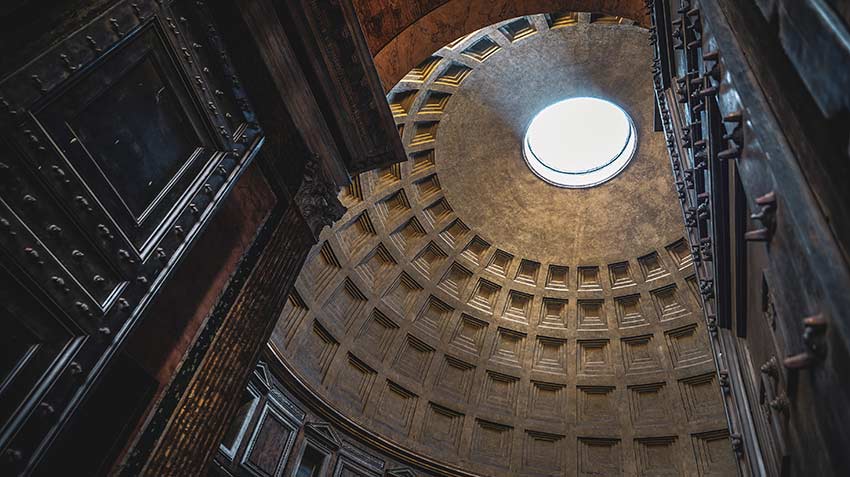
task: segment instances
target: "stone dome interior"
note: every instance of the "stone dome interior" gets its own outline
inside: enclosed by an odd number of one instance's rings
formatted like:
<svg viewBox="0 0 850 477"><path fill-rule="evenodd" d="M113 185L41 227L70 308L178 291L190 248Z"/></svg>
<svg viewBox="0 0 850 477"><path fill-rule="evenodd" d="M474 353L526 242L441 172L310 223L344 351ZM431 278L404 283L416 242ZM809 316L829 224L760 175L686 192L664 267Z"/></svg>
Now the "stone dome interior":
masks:
<svg viewBox="0 0 850 477"><path fill-rule="evenodd" d="M653 132L651 76L633 75L651 61L646 30L626 19L592 14L568 13L524 16L476 31L443 47L413 70L386 96L410 160L360 175L339 195L349 212L324 234L310 254L272 336L270 347L316 394L378 442L389 442L423 458L442 461L461 473L492 475L611 474L634 468L639 474L679 475L705 469L715 460L732 459L717 379L700 306L700 298L661 134ZM613 99L632 116L640 139L634 159L621 174L604 184L586 189L560 189L539 179L527 167L520 152L523 133L532 116L555 98L590 94Z"/></svg>

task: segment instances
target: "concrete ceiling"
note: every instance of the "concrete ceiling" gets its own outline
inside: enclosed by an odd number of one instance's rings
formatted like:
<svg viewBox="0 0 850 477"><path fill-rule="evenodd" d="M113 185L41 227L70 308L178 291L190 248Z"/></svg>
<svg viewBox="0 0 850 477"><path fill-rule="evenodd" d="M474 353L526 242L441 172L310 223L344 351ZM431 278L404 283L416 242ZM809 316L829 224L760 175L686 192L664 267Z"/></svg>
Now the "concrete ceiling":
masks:
<svg viewBox="0 0 850 477"><path fill-rule="evenodd" d="M348 209L343 219L325 231L311 253L269 344L296 371L302 382L384 449L397 448L415 463L433 462L457 474L500 475L695 475L734 469L712 356L700 308L699 292L670 181L669 165L658 133L653 133L647 30L621 18L584 14L528 16L487 27L426 56L405 74L387 97L410 159L405 163L359 175L339 196ZM530 117L550 101L574 94L596 94L619 102L633 118L640 134L637 156L618 178L592 189L564 190L548 185L529 172L520 155L519 139Z"/></svg>
<svg viewBox="0 0 850 477"><path fill-rule="evenodd" d="M650 50L644 29L629 26L601 28L587 23L561 29L507 45L474 70L448 102L441 119L435 147L437 171L447 198L467 224L510 252L539 261L579 264L616 261L629 256L640 256L661 245L668 244L683 236L683 225L662 134L653 132L653 91L649 65ZM638 149L630 164L616 178L590 189L564 189L547 184L530 171L522 156L522 138L531 119L543 108L562 99L583 96L601 97L619 105L633 118L638 134Z"/></svg>

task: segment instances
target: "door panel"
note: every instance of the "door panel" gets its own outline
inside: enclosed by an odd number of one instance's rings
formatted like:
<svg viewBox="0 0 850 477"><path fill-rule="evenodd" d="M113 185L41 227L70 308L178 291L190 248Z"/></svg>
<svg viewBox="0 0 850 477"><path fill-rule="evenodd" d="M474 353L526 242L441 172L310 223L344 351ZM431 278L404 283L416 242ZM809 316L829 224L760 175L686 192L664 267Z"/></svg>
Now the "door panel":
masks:
<svg viewBox="0 0 850 477"><path fill-rule="evenodd" d="M0 451L9 458L0 461L0 474L30 473L39 466L49 444L68 425L79 425L74 412L97 412L97 407L78 408L88 398L109 395L122 380L102 378L125 338L144 317L146 307L168 283L169 276L210 220L264 142L262 132L205 5L189 0L166 1L117 1L102 13L73 28L21 68L0 80L0 203L0 282L4 331L0 381Z"/></svg>
<svg viewBox="0 0 850 477"><path fill-rule="evenodd" d="M167 53L161 28L153 21L137 34L136 38L114 51L90 72L33 113L35 119L69 165L93 192L135 248L136 254L143 256L150 251L149 242L181 198L189 192L199 173L215 155L216 146L187 92L178 70Z"/></svg>

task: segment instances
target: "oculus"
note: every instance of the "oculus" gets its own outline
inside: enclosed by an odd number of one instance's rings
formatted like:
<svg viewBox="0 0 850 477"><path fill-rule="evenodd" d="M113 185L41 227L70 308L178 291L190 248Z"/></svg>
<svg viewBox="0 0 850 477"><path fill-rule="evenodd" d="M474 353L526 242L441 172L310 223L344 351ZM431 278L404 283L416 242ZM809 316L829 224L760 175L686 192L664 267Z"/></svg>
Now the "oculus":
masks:
<svg viewBox="0 0 850 477"><path fill-rule="evenodd" d="M543 109L530 122L523 140L523 156L530 169L540 178L553 185L568 188L587 188L604 183L622 171L632 158L637 146L636 130L632 120L622 108L606 100L590 97L574 97L557 102Z"/></svg>

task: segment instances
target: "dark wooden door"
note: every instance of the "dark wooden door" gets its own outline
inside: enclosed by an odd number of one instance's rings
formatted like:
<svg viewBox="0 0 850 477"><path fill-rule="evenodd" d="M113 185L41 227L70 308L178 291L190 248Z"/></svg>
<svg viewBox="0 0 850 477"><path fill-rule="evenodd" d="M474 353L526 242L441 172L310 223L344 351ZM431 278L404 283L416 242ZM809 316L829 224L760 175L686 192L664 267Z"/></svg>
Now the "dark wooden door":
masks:
<svg viewBox="0 0 850 477"><path fill-rule="evenodd" d="M0 165L0 309L3 330L0 375L0 445L3 475L55 469L62 456L45 452L66 426L78 420L75 414L83 401L112 412L103 397L123 389L142 396L150 389L150 378L119 354L123 340L143 317L146 306L166 284L170 274L263 143L263 136L211 16L202 4L187 0L170 1L114 1L83 23L66 24L66 31L31 32L35 43L42 37L59 39L24 61L20 70L0 74L0 141L4 145ZM116 437L125 431L123 421L99 428ZM131 395L123 414L138 413ZM114 446L111 436L104 441L104 447Z"/></svg>

